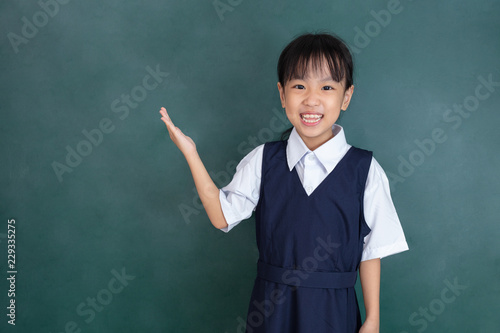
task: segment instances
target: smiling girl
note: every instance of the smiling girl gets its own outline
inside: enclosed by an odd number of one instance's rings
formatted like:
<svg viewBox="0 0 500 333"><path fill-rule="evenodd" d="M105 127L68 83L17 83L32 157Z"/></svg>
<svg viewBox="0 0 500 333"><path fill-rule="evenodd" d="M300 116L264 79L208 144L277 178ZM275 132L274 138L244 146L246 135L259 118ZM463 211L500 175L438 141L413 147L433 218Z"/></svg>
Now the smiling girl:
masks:
<svg viewBox="0 0 500 333"><path fill-rule="evenodd" d="M196 187L209 218L215 227L227 232L255 211L257 244L259 251L257 271L247 316L246 332L363 333L379 332L380 259L409 249L390 195L389 184L385 173L369 151L347 144L343 128L336 123L341 111L346 111L353 95L353 62L348 48L340 39L329 34L306 34L295 39L282 51L278 64L278 87L281 103L292 126L288 140L267 143L257 147L240 161L231 183L219 190L211 179L198 154L194 142L173 124L164 107L160 111L171 138L184 155L192 172ZM359 271L366 313L365 322L361 326L361 317L354 287Z"/></svg>

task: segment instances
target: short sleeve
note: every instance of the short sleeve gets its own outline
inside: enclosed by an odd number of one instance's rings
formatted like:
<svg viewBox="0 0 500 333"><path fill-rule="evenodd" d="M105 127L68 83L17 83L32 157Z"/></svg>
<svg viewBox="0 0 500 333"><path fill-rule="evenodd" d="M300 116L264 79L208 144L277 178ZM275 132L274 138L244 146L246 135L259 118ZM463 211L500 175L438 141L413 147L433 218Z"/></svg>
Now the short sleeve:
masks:
<svg viewBox="0 0 500 333"><path fill-rule="evenodd" d="M391 197L389 182L385 173L382 168L373 157L366 182L363 205L365 221L371 230L364 240L364 246L361 261L384 257L408 250L408 247L403 230Z"/></svg>
<svg viewBox="0 0 500 333"><path fill-rule="evenodd" d="M254 210L259 200L260 194L261 172L264 145L260 145L253 150L243 158L236 168L236 172L231 182L226 186L220 189L219 196L222 210L229 227L219 229L227 233L240 222L245 219L249 218Z"/></svg>

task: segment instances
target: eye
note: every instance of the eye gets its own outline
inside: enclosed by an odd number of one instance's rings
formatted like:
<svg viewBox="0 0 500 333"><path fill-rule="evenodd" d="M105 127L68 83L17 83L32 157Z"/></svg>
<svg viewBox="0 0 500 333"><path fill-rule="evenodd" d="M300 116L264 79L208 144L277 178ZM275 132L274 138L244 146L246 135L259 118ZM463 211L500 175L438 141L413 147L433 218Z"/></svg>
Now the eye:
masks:
<svg viewBox="0 0 500 333"><path fill-rule="evenodd" d="M300 89L304 89L306 88L302 85L298 84L294 86L293 87L293 88Z"/></svg>
<svg viewBox="0 0 500 333"><path fill-rule="evenodd" d="M334 90L334 88L330 86L325 86L321 89L326 90Z"/></svg>

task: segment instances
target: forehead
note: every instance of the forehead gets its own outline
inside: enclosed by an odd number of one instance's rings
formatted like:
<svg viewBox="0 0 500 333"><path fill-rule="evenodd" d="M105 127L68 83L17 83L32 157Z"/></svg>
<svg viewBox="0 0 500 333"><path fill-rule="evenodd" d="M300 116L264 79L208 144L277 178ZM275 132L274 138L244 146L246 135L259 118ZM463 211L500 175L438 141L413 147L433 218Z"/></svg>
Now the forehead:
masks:
<svg viewBox="0 0 500 333"><path fill-rule="evenodd" d="M319 66L315 66L310 63L304 68L297 68L292 74L290 80L317 80L321 82L334 82L343 85L345 78L342 78L341 82L337 81L332 74L326 62L323 62L323 64Z"/></svg>
<svg viewBox="0 0 500 333"><path fill-rule="evenodd" d="M309 65L306 69L304 73L304 78L311 79L313 78L317 79L326 80L330 80L334 81L334 80L330 71L327 65L325 63L325 66L321 66L320 68L314 68L313 66Z"/></svg>
<svg viewBox="0 0 500 333"><path fill-rule="evenodd" d="M308 59L307 62L303 60L296 63L292 71L290 79L305 79L318 78L322 80L329 80L339 82L333 78L339 76L332 72L328 62L325 58L320 59ZM344 79L341 80L344 81Z"/></svg>

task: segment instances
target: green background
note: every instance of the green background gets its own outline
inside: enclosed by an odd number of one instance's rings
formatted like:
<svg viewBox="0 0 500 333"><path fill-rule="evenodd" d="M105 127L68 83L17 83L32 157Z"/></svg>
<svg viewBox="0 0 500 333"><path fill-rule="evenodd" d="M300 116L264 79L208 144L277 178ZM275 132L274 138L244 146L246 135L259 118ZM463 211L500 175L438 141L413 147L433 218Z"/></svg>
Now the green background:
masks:
<svg viewBox="0 0 500 333"><path fill-rule="evenodd" d="M0 242L0 331L5 332L239 332L239 318L245 318L257 260L253 217L226 234L213 228L193 192L194 185L183 157L169 139L158 113L160 106L166 106L176 124L195 140L201 157L219 185L226 183L236 164L252 146L279 137L275 110L281 110L277 88L276 63L283 46L300 33L323 30L334 31L353 47L356 64L355 93L349 109L341 118L349 143L372 151L391 179L393 198L411 250L382 260L381 305L381 332L492 332L499 329L500 291L499 162L500 46L500 3L496 1L366 1L278 1L220 0L226 7L219 15L212 1L71 1L61 4L46 0L47 15L37 1L6 1L0 3L1 50L0 59L0 147L1 151ZM7 324L7 219L16 219L16 327ZM67 149L79 149L88 155L58 179L52 164L66 165ZM106 118L108 131L97 145L90 146L82 131L96 129ZM151 90L141 88L149 67L165 73L159 80L145 79ZM130 279L121 288L111 271L126 272ZM480 84L479 76L498 83L489 90ZM97 297L106 304L94 311L88 302ZM472 112L446 111L468 102ZM452 294L447 283L466 286ZM121 99L133 94L129 106ZM474 98L477 88L483 99ZM420 149L417 141L428 144Z"/></svg>

